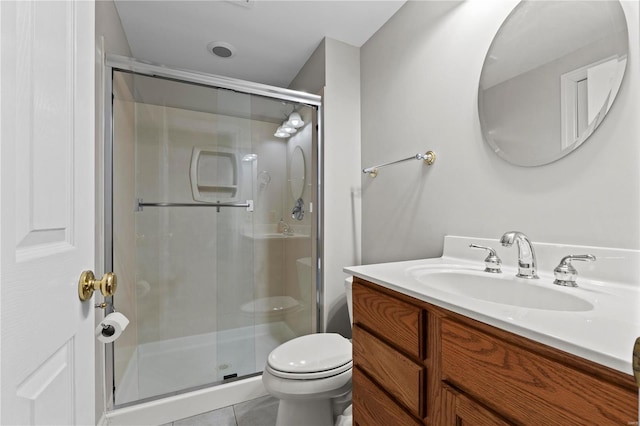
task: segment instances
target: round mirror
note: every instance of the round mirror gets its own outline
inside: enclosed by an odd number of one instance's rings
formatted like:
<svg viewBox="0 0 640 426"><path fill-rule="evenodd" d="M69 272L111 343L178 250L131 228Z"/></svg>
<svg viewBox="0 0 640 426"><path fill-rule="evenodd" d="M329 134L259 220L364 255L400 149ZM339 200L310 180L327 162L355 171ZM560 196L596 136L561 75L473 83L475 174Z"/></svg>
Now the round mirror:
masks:
<svg viewBox="0 0 640 426"><path fill-rule="evenodd" d="M292 152L289 168L289 182L291 194L294 200L302 198L305 184L305 161L304 154L300 146L296 146Z"/></svg>
<svg viewBox="0 0 640 426"><path fill-rule="evenodd" d="M523 166L535 166L550 163L566 155L583 143L601 123L615 99L625 71L628 51L628 35L625 15L619 1L523 1L518 4L499 29L486 55L479 83L478 104L481 127L485 139L499 156L511 163Z"/></svg>

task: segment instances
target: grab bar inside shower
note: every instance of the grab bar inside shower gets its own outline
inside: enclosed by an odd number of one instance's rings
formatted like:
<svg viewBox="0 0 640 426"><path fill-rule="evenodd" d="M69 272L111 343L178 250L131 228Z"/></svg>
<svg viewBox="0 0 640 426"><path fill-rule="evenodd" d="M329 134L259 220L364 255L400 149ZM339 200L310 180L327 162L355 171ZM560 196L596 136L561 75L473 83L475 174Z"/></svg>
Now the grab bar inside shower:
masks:
<svg viewBox="0 0 640 426"><path fill-rule="evenodd" d="M379 165L366 168L361 171L365 174L368 174L374 178L376 177L379 169L392 165L410 160L423 160L426 165L431 165L435 162L436 156L433 151L428 151L424 154L417 153L413 156L409 157L399 160Z"/></svg>
<svg viewBox="0 0 640 426"><path fill-rule="evenodd" d="M220 208L224 208L228 207L232 208L243 207L249 212L254 212L254 205L253 200L248 200L244 203L173 203L165 202L151 203L147 203L143 202L143 199L136 199L136 211L138 212L143 211L143 207L216 207L217 212L220 212Z"/></svg>

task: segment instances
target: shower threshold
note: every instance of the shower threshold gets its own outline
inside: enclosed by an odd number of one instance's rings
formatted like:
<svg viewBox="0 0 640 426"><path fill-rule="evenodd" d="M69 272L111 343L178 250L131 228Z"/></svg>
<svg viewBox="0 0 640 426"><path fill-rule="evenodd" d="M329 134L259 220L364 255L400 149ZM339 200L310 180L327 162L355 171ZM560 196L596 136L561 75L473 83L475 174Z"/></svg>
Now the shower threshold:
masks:
<svg viewBox="0 0 640 426"><path fill-rule="evenodd" d="M261 374L268 355L274 348L296 336L284 321L260 324L260 325L148 343L138 345L128 363L122 378L115 390L115 407L119 408L195 390L244 379ZM224 376L236 376L225 380Z"/></svg>

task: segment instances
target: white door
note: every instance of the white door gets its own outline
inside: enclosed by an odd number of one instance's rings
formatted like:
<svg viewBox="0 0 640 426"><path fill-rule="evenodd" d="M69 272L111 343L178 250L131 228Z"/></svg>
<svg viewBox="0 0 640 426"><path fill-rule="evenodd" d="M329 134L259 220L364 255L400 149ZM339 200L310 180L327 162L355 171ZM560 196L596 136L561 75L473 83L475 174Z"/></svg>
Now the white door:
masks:
<svg viewBox="0 0 640 426"><path fill-rule="evenodd" d="M0 6L0 240L1 386L0 425L48 424L95 424L94 401L94 309L92 301L80 302L77 287L78 278L84 269L92 269L94 264L94 109L94 3L87 1L1 1Z"/></svg>

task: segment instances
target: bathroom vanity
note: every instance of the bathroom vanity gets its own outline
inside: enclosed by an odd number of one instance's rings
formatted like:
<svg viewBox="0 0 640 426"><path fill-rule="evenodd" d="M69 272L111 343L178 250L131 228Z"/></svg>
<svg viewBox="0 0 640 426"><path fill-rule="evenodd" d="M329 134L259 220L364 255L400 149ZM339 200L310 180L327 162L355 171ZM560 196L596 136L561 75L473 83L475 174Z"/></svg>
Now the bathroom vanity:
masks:
<svg viewBox="0 0 640 426"><path fill-rule="evenodd" d="M611 320L609 336L600 333L606 329L606 312L598 312L611 302L601 294L590 300L591 307L562 311L560 305L548 310L484 301L458 294L453 297L414 283L417 266L452 272L458 267L482 269L481 258L478 265L464 264L466 260L444 257L427 263L417 261L344 268L354 275L353 292L353 394L354 424L365 425L552 425L586 424L603 425L629 425L638 421L638 390L630 368L633 339L629 341L628 361L623 361L617 350L618 328L626 324L630 336L638 331L637 313L625 324ZM639 302L634 289L625 298L630 304ZM466 242L459 240L447 245L461 249ZM587 298L598 290L582 289ZM625 308L617 305L620 315L625 315ZM544 327L555 322L555 331ZM544 323L543 317L550 317L550 323ZM541 281L549 279L541 274ZM568 335L578 335L573 340Z"/></svg>

